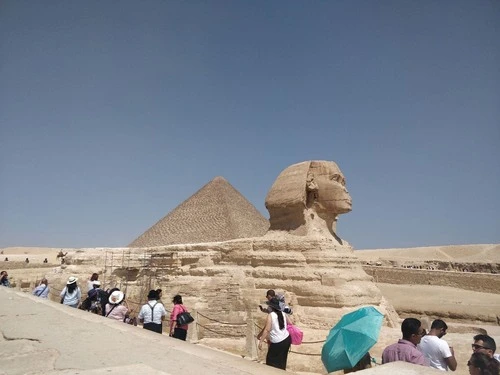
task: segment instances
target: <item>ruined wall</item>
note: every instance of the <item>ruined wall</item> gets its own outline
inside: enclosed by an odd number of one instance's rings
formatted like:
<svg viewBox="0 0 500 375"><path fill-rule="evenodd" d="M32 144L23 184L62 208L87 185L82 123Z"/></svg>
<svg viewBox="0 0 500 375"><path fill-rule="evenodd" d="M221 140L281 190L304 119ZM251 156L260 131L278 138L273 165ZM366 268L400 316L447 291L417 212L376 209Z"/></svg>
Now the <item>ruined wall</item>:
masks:
<svg viewBox="0 0 500 375"><path fill-rule="evenodd" d="M371 275L376 283L403 284L438 285L451 287L488 293L498 293L500 290L500 275L484 273L462 272L414 269L364 265L363 268L367 274Z"/></svg>
<svg viewBox="0 0 500 375"><path fill-rule="evenodd" d="M377 261L371 260L363 262L364 265L369 266L375 266L396 267L410 269L432 270L451 271L481 273L485 273L500 274L500 263L492 262L449 261L429 260L398 260L378 259ZM361 253L356 252L357 255Z"/></svg>

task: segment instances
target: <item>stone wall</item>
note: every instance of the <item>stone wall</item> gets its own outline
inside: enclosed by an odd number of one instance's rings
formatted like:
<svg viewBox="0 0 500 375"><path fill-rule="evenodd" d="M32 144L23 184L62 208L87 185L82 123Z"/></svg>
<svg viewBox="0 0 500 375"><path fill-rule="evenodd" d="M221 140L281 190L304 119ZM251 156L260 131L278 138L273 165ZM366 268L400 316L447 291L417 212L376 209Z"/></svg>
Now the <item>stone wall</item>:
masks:
<svg viewBox="0 0 500 375"><path fill-rule="evenodd" d="M92 272L99 272L101 281L107 285L127 285L129 298L139 302L143 300L149 288L162 288L168 306L172 295L179 293L183 296L191 308L213 318L228 322L245 322L250 311L256 310L259 303L263 303L266 289L286 291L286 300L294 306L294 316L301 324L312 329L323 329L331 327L342 315L361 306L374 305L386 315L386 324L397 325L397 314L387 303L374 283L372 278L364 272L359 261L350 247L335 245L332 241L290 238L280 239L259 238L200 244L175 245L151 248L107 249L80 251L68 255L64 278L73 273L84 279ZM111 256L114 264L111 270L110 261Z"/></svg>
<svg viewBox="0 0 500 375"><path fill-rule="evenodd" d="M403 284L439 285L444 286L476 291L476 292L497 293L500 291L500 276L497 274L448 271L426 270L403 268L364 265L363 268L367 274L373 277L376 283Z"/></svg>

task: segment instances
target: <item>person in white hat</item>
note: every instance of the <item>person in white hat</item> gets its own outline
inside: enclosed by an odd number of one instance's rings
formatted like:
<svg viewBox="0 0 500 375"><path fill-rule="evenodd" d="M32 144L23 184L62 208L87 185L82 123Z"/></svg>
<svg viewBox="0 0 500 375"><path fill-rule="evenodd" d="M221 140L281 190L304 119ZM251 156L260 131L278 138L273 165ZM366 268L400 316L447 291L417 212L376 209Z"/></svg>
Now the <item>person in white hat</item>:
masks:
<svg viewBox="0 0 500 375"><path fill-rule="evenodd" d="M63 289L60 294L61 300L61 304L67 305L74 308L77 308L80 302L81 296L81 291L77 284L77 278L73 276L69 277L66 285Z"/></svg>
<svg viewBox="0 0 500 375"><path fill-rule="evenodd" d="M109 298L105 308L106 314L105 316L109 318L118 320L123 322L127 317L129 310L128 306L125 300L125 296L123 292L119 290L115 290L117 291L112 292Z"/></svg>

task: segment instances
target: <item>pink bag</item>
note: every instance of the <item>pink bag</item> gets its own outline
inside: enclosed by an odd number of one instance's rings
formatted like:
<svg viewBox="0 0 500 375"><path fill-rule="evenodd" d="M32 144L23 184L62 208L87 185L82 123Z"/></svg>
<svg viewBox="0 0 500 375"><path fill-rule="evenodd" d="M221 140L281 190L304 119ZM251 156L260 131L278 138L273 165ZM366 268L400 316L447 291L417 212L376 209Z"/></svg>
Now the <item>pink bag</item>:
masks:
<svg viewBox="0 0 500 375"><path fill-rule="evenodd" d="M303 339L303 332L296 326L292 324L288 323L287 325L287 329L290 335L291 339L291 344L294 345L299 345L302 343Z"/></svg>

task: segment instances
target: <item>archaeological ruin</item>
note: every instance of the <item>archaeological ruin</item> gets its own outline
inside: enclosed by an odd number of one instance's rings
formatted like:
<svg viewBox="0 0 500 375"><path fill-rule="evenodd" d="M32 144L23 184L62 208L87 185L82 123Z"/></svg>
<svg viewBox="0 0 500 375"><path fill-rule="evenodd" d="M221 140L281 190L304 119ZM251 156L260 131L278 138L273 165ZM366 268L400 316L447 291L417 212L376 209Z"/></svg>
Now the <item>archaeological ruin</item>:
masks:
<svg viewBox="0 0 500 375"><path fill-rule="evenodd" d="M204 186L126 247L114 248L61 249L57 255L64 262L35 265L36 257L30 256L31 263L27 264L22 259L10 261L8 269L23 269L23 277L12 281L22 290L29 291L41 277L48 277L52 288L50 298L57 302L59 293L69 276L78 276L82 287L90 275L96 271L105 288L118 287L125 292L130 307L137 313L149 290L159 288L163 290L163 302L169 311L171 296L179 293L197 321L191 325L188 335L190 341L225 350L252 359L263 358L257 349L255 338L266 316L257 307L263 302L266 290L271 289L284 292L287 301L293 308L293 321L305 331L305 345L292 349L291 365L294 370L322 373L323 368L318 355L327 332L344 314L362 306L374 306L385 315L384 325L387 329L399 327L399 315L383 295L376 282L446 284L447 280L456 280L457 285L473 284L456 273L451 277L435 273L433 267L440 272L442 267L453 270L452 261L396 260L379 259L366 254L360 259L349 243L337 233L336 224L339 216L352 210L352 200L346 188L346 180L336 163L329 161L306 161L284 168L272 185L264 201L270 216L269 221L224 178L217 177ZM478 273L485 292L498 287L499 279ZM457 267L473 269L466 260ZM493 322L497 317L488 315L483 321ZM474 267L482 270L488 268L483 264ZM499 268L497 263L489 268L495 271Z"/></svg>

